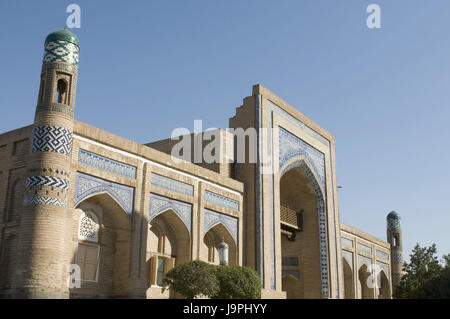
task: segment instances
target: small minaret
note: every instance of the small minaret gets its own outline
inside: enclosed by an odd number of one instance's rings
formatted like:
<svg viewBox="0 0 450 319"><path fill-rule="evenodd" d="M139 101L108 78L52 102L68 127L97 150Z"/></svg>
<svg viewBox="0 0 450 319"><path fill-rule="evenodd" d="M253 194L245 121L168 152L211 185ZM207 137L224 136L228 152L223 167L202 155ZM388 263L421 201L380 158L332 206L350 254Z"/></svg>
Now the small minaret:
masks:
<svg viewBox="0 0 450 319"><path fill-rule="evenodd" d="M69 291L66 283L68 258L67 240L68 210L68 198L72 144L74 121L74 114L78 69L79 40L75 35L67 30L59 30L48 35L46 39L38 98L30 144L30 154L25 188L24 205L21 217L20 231L18 247L18 264L15 272L14 289L14 297L31 298L67 298Z"/></svg>
<svg viewBox="0 0 450 319"><path fill-rule="evenodd" d="M403 267L402 242L401 219L399 214L395 211L391 211L387 216L387 241L389 242L391 249L391 265L392 283L393 287L399 282L402 275Z"/></svg>

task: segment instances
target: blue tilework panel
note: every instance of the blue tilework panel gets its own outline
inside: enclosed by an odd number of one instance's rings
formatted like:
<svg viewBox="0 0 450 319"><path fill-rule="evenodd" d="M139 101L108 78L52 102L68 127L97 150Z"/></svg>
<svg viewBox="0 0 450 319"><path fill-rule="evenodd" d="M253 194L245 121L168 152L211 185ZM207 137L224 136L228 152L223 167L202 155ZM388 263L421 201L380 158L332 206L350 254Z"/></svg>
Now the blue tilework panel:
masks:
<svg viewBox="0 0 450 319"><path fill-rule="evenodd" d="M191 185L169 178L152 172L151 175L151 184L155 186L161 187L169 190L175 192L192 197L194 193L194 189L193 185Z"/></svg>
<svg viewBox="0 0 450 319"><path fill-rule="evenodd" d="M376 256L383 259L388 260L389 260L389 254L383 251L381 251L377 249L376 250Z"/></svg>
<svg viewBox="0 0 450 319"><path fill-rule="evenodd" d="M26 178L26 186L29 188L33 186L42 186L57 187L61 188L65 190L68 190L69 186L69 181L66 179L61 178L52 176L31 176Z"/></svg>
<svg viewBox="0 0 450 319"><path fill-rule="evenodd" d="M383 270L385 274L388 279L390 278L390 273L388 264L381 262L377 261L376 264L379 269L379 270Z"/></svg>
<svg viewBox="0 0 450 319"><path fill-rule="evenodd" d="M235 211L239 211L239 202L235 200L226 197L212 192L206 191L205 192L205 199L207 202L221 206Z"/></svg>
<svg viewBox="0 0 450 319"><path fill-rule="evenodd" d="M306 167L309 172L308 178L314 180L313 185L318 199L319 215L319 219L321 271L321 294L323 298L328 298L330 294L329 289L329 279L327 237L326 216L326 205L325 201L326 195L325 180L324 155L320 152L285 130L280 128L279 133L279 163L282 170L286 171L293 167L287 167L286 163L293 158L303 156L312 168L314 175L306 164ZM331 152L331 147L328 140L308 127L303 123L289 114L277 105L267 99L269 116L267 117L268 127L272 127L272 116L275 112L300 129L325 145ZM270 184L270 218L269 223L272 230L270 235L271 249L271 288L275 289L276 285L275 274L274 217L275 212L273 195L274 189L274 180L269 178ZM332 226L329 234L330 238L336 238L335 229L336 223L334 211L334 201L333 184L331 184L331 202L328 208L332 217L331 222ZM272 152L274 153L272 135L268 135L268 159L273 166ZM336 298L339 298L339 283L335 279ZM331 158L330 156L329 161L330 168L332 168ZM336 253L336 264L340 264ZM293 165L298 166L300 161L296 161ZM338 278L337 268L334 272ZM337 243L333 247L337 250ZM272 165L272 171L276 170ZM261 187L258 191L262 191Z"/></svg>
<svg viewBox="0 0 450 319"><path fill-rule="evenodd" d="M186 226L190 234L191 233L192 217L192 205L187 203L176 200L162 196L154 194L150 194L150 202L149 215L148 217L149 223L159 214L170 209L176 213L180 218Z"/></svg>
<svg viewBox="0 0 450 319"><path fill-rule="evenodd" d="M403 258L402 253L397 252L393 252L395 253L392 253L392 262L395 264L402 264L403 262Z"/></svg>
<svg viewBox="0 0 450 319"><path fill-rule="evenodd" d="M342 250L341 253L343 258L348 264L353 271L353 253L345 250Z"/></svg>
<svg viewBox="0 0 450 319"><path fill-rule="evenodd" d="M219 223L222 223L225 227L230 233L234 240L237 247L238 241L238 219L234 217L213 211L212 210L204 209L204 235L213 227Z"/></svg>
<svg viewBox="0 0 450 319"><path fill-rule="evenodd" d="M372 253L372 248L367 246L360 243L359 244L358 242L357 247L358 250L371 255Z"/></svg>
<svg viewBox="0 0 450 319"><path fill-rule="evenodd" d="M26 205L47 205L52 206L67 207L67 202L61 199L57 198L48 197L42 196L34 196L25 199L23 204Z"/></svg>
<svg viewBox="0 0 450 319"><path fill-rule="evenodd" d="M325 189L325 175L324 158L324 154L320 152L289 132L284 129L280 127L279 130L279 167L282 175L283 172L287 171L292 167L287 167L283 169L283 166L292 159L296 157L302 156L306 158L309 163L312 167L314 172L317 176L322 189Z"/></svg>
<svg viewBox="0 0 450 319"><path fill-rule="evenodd" d="M103 170L115 174L134 179L136 178L136 167L125 164L102 156L82 149L80 149L78 155L78 161L83 164Z"/></svg>
<svg viewBox="0 0 450 319"><path fill-rule="evenodd" d="M72 146L72 132L66 129L66 128L48 125L41 125L33 128L32 137L31 148L31 152L53 152L65 155L70 157Z"/></svg>
<svg viewBox="0 0 450 319"><path fill-rule="evenodd" d="M72 43L65 41L57 40L46 43L44 54L43 63L54 62L54 61L65 62L75 65L78 65L79 59L79 47Z"/></svg>
<svg viewBox="0 0 450 319"><path fill-rule="evenodd" d="M360 268L365 264L368 269L372 269L372 259L361 255L358 255L357 257L358 265L358 270L357 268L358 272Z"/></svg>
<svg viewBox="0 0 450 319"><path fill-rule="evenodd" d="M102 179L78 172L77 173L76 178L74 207L83 200L96 194L103 193L107 193L116 200L125 211L131 219L132 218L134 198L134 188L129 186L123 185L108 181Z"/></svg>
<svg viewBox="0 0 450 319"><path fill-rule="evenodd" d="M398 217L397 219L393 218L388 218L387 220L387 224L388 228L393 230L398 229L402 226L400 224L400 220Z"/></svg>
<svg viewBox="0 0 450 319"><path fill-rule="evenodd" d="M353 241L347 238L341 237L341 242L342 246L351 247L353 247Z"/></svg>

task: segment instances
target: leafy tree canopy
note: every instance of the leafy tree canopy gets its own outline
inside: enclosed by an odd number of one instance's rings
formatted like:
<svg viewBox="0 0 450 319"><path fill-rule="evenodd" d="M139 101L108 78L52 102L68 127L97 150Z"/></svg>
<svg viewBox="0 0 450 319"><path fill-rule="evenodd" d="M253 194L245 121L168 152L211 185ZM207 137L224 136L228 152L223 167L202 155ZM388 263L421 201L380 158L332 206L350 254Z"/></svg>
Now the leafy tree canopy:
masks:
<svg viewBox="0 0 450 319"><path fill-rule="evenodd" d="M409 263L405 262L403 269L404 273L398 285L394 289L394 298L417 298L421 299L428 298L449 298L450 294L450 254L444 255L443 259L445 267L440 264L437 255L437 251L435 243L429 247L421 247L417 243L411 254Z"/></svg>

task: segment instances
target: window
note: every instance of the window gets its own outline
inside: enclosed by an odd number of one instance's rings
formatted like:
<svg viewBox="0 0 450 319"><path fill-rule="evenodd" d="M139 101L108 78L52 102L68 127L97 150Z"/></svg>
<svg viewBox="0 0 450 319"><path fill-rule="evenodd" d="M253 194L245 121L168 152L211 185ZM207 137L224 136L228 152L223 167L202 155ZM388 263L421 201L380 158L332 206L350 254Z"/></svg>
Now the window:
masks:
<svg viewBox="0 0 450 319"><path fill-rule="evenodd" d="M400 245L399 234L395 234L393 238L393 243L394 247L399 247Z"/></svg>
<svg viewBox="0 0 450 319"><path fill-rule="evenodd" d="M81 275L81 280L93 281L97 281L97 271L98 265L99 247L96 245L92 245L80 243L79 242L77 254L77 259L76 264L80 267Z"/></svg>
<svg viewBox="0 0 450 319"><path fill-rule="evenodd" d="M161 287L163 286L164 282L163 283L164 276L164 272L165 258L161 257L158 257L157 265L156 284Z"/></svg>
<svg viewBox="0 0 450 319"><path fill-rule="evenodd" d="M44 92L45 84L45 74L42 74L41 78L39 94L39 102L37 103L43 103Z"/></svg>
<svg viewBox="0 0 450 319"><path fill-rule="evenodd" d="M65 80L61 79L59 79L57 83L57 88L56 101L57 103L68 104L67 101L67 83Z"/></svg>
<svg viewBox="0 0 450 319"><path fill-rule="evenodd" d="M78 238L83 241L98 242L98 236L99 226L98 219L96 215L90 211L86 211L88 212L84 212L80 215L79 222Z"/></svg>

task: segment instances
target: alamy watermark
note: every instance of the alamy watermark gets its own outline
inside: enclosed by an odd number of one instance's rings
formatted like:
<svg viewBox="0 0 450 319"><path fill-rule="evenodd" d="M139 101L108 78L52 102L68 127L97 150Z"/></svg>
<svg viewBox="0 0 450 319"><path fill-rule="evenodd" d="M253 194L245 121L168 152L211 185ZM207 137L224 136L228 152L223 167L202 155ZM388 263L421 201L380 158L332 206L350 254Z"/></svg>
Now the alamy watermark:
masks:
<svg viewBox="0 0 450 319"><path fill-rule="evenodd" d="M367 6L366 11L366 12L371 14L367 17L366 24L369 29L377 29L381 28L381 9L379 5L377 4L371 4Z"/></svg>
<svg viewBox="0 0 450 319"><path fill-rule="evenodd" d="M79 5L77 4L69 4L66 9L66 12L71 14L67 17L66 22L67 29L68 28L81 28L81 9Z"/></svg>
<svg viewBox="0 0 450 319"><path fill-rule="evenodd" d="M171 140L176 142L171 149L171 158L174 163L179 163L183 161L199 164L226 163L239 163L260 164L261 174L273 174L278 171L272 162L272 158L268 141L270 137L274 139L278 134L278 128L261 128L257 129L253 127L245 128L228 128L224 130L220 130L216 128L210 128L203 131L201 120L195 120L193 132L186 128L177 128L172 131Z"/></svg>

